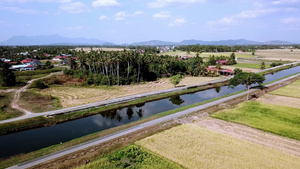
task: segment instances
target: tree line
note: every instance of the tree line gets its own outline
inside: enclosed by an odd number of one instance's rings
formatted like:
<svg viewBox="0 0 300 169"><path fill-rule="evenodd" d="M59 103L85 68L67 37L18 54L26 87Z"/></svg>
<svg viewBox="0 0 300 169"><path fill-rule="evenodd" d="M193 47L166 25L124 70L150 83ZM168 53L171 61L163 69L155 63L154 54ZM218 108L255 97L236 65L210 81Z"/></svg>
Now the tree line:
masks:
<svg viewBox="0 0 300 169"><path fill-rule="evenodd" d="M227 60L229 64L236 64L234 52L230 57L220 56L211 56L204 60L202 57L198 56L187 59L184 59L168 55L158 55L154 52L146 50L142 53L137 50L125 50L123 51L103 51L101 50L86 52L82 50L72 52L72 56L78 58L77 61L70 59L70 68L64 71L66 75L71 75L78 78L86 78L86 82L89 84L102 85L126 85L143 81L152 81L162 77L168 77L179 74L187 74L193 76L217 76L217 72L210 72L205 69L211 65L217 65L216 60Z"/></svg>

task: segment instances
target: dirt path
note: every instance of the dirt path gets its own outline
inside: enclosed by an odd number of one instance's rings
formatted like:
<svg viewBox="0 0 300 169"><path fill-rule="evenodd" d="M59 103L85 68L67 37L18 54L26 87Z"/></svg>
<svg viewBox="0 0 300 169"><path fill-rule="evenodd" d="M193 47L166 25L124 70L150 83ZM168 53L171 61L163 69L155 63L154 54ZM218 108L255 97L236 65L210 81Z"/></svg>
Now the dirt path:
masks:
<svg viewBox="0 0 300 169"><path fill-rule="evenodd" d="M260 144L274 149L298 156L300 156L300 141L295 140L279 136L269 133L265 132L239 124L227 122L225 121L208 117L200 120L196 122L195 123L200 126L217 132L227 134L237 138L250 141L254 143Z"/></svg>
<svg viewBox="0 0 300 169"><path fill-rule="evenodd" d="M39 78L30 80L26 85L15 92L13 100L11 104L12 108L13 108L25 113L24 115L29 115L33 113L29 111L20 107L18 103L19 101L21 91L22 92L26 90L33 82L37 80L46 78L54 75L58 75L62 73L63 72L53 72L55 73L50 73L50 74L44 77Z"/></svg>

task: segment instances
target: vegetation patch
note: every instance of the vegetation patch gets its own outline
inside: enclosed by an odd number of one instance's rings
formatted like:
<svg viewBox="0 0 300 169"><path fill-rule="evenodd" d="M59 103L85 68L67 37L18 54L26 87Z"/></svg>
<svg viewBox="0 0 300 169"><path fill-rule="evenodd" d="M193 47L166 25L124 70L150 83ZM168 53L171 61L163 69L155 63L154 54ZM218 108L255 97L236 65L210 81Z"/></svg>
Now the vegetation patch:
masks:
<svg viewBox="0 0 300 169"><path fill-rule="evenodd" d="M284 153L267 147L243 140L238 139L227 135L211 131L200 127L195 124L185 124L162 132L146 138L136 143L146 149L177 163L186 168L299 168L300 166L299 157Z"/></svg>
<svg viewBox="0 0 300 169"><path fill-rule="evenodd" d="M238 104L236 108L215 113L210 116L224 120L238 123L246 125L255 128L265 131L277 134L282 136L300 140L300 120L299 122L300 116L300 109L277 105L257 102L258 101L249 101Z"/></svg>
<svg viewBox="0 0 300 169"><path fill-rule="evenodd" d="M286 86L271 92L271 94L281 95L284 96L295 97L300 98L300 80L298 80Z"/></svg>
<svg viewBox="0 0 300 169"><path fill-rule="evenodd" d="M92 168L99 169L117 169L130 168L134 169L141 168L151 168L155 169L159 168L164 169L173 169L182 168L182 167L175 163L163 158L145 150L142 148L136 145L130 145L116 152L110 154L104 157L102 157L91 163L78 168L79 169L94 169Z"/></svg>
<svg viewBox="0 0 300 169"><path fill-rule="evenodd" d="M50 95L44 95L36 93L33 90L31 91L22 92L20 97L19 104L22 107L27 110L34 112L43 112L47 111L56 110L62 108L62 107L58 98L56 98Z"/></svg>
<svg viewBox="0 0 300 169"><path fill-rule="evenodd" d="M16 110L11 108L11 103L13 99L14 92L11 92L7 93L0 93L0 120L5 120L11 118L17 117L22 115L22 112L20 112Z"/></svg>
<svg viewBox="0 0 300 169"><path fill-rule="evenodd" d="M260 69L261 68L260 65L262 64L256 63L258 64L252 63L238 63L234 65L231 66L236 67L242 67L247 68ZM265 68L270 68L270 64L266 64Z"/></svg>

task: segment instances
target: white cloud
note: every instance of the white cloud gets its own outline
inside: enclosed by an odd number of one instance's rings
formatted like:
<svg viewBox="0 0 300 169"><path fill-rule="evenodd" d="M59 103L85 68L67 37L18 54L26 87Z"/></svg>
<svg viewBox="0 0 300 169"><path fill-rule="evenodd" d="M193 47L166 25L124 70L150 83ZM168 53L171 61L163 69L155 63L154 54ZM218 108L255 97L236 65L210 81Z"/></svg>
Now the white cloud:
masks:
<svg viewBox="0 0 300 169"><path fill-rule="evenodd" d="M148 7L151 8L160 8L176 4L187 5L197 3L202 3L206 1L207 0L155 0L155 1L148 3Z"/></svg>
<svg viewBox="0 0 300 169"><path fill-rule="evenodd" d="M142 11L138 11L134 12L135 17L137 15L143 15L145 13Z"/></svg>
<svg viewBox="0 0 300 169"><path fill-rule="evenodd" d="M116 21L120 21L124 20L129 17L134 17L135 16L144 14L144 12L142 11L137 11L132 14L129 14L123 11L121 11L115 14L115 19Z"/></svg>
<svg viewBox="0 0 300 169"><path fill-rule="evenodd" d="M175 26L182 26L185 22L186 24L186 22L185 18L176 18L178 19L174 19L174 20L170 22L168 26L172 27Z"/></svg>
<svg viewBox="0 0 300 169"><path fill-rule="evenodd" d="M171 17L171 13L168 11L161 11L159 12L154 14L152 17L156 19L161 19L170 18Z"/></svg>
<svg viewBox="0 0 300 169"><path fill-rule="evenodd" d="M80 13L89 12L89 11L88 7L84 4L80 2L76 2L74 3L70 3L64 4L59 7L60 9L69 12L67 13L77 14L75 13Z"/></svg>
<svg viewBox="0 0 300 169"><path fill-rule="evenodd" d="M125 20L126 17L130 17L129 16L126 12L122 11L115 14L115 20L119 21L124 20Z"/></svg>
<svg viewBox="0 0 300 169"><path fill-rule="evenodd" d="M0 10L6 10L17 13L30 14L38 14L39 12L35 10L27 9L22 9L18 7L12 6L10 7L6 7L0 6Z"/></svg>
<svg viewBox="0 0 300 169"><path fill-rule="evenodd" d="M98 18L101 20L106 20L111 19L109 17L105 15L102 15Z"/></svg>
<svg viewBox="0 0 300 169"><path fill-rule="evenodd" d="M246 19L250 19L257 18L274 13L281 11L278 9L263 9L261 10L252 10L244 11L235 15L229 16L230 17L225 17L219 20L213 21L211 21L207 22L207 25L212 26L218 25L222 26L226 25L228 26L235 25L239 23L240 23Z"/></svg>
<svg viewBox="0 0 300 169"><path fill-rule="evenodd" d="M72 27L68 27L64 29L66 30L75 31L78 31L84 29L84 26L76 26Z"/></svg>
<svg viewBox="0 0 300 169"><path fill-rule="evenodd" d="M120 4L115 0L97 0L93 2L92 1L92 6L96 8L97 7L106 7L115 6L119 6Z"/></svg>
<svg viewBox="0 0 300 169"><path fill-rule="evenodd" d="M272 1L271 4L276 5L281 5L292 4L299 3L300 1L300 0L275 0L277 1Z"/></svg>
<svg viewBox="0 0 300 169"><path fill-rule="evenodd" d="M285 18L281 20L282 23L287 24L300 23L300 18L292 17L287 17L289 18Z"/></svg>

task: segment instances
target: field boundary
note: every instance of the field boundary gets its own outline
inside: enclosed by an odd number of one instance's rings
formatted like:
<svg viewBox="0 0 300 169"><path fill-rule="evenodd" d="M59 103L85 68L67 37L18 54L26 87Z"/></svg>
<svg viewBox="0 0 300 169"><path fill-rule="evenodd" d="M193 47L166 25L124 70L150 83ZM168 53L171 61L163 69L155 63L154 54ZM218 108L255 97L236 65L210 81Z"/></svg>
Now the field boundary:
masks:
<svg viewBox="0 0 300 169"><path fill-rule="evenodd" d="M149 127L157 125L161 123L170 121L174 119L177 119L181 117L189 115L196 112L218 106L225 103L232 102L241 102L247 97L248 91L241 93L224 98L202 105L186 110L179 112L166 116L135 126L129 128L97 139L71 147L67 149L56 152L24 163L14 166L10 167L10 169L15 169L32 167L39 164L73 153L92 147L97 145L126 135ZM296 74L287 78L277 81L271 84L266 85L264 89L250 89L251 96L256 97L263 95L266 92L268 92L291 83L299 79L300 79L300 74Z"/></svg>

